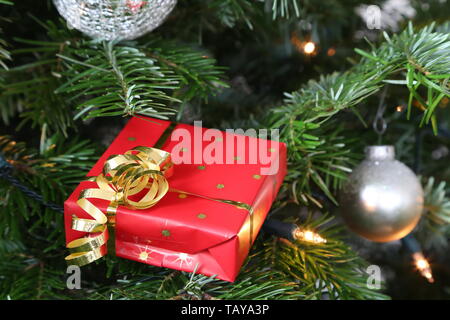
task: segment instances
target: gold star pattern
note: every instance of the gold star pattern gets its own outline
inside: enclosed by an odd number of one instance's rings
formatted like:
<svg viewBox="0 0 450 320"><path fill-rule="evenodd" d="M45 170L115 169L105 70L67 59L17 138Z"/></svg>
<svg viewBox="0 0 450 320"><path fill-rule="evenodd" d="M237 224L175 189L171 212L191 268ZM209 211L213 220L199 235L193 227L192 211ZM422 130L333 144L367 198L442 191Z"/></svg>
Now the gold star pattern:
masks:
<svg viewBox="0 0 450 320"><path fill-rule="evenodd" d="M146 251L141 251L139 254L139 260L146 261L149 259L153 259L150 256L150 255L153 251L152 250L148 251L147 252L148 248L146 245L145 250Z"/></svg>
<svg viewBox="0 0 450 320"><path fill-rule="evenodd" d="M180 268L184 262L185 263L188 265L191 265L192 261L192 259L188 254L184 253L180 253L179 252L178 257L175 261L176 262L180 261Z"/></svg>
<svg viewBox="0 0 450 320"><path fill-rule="evenodd" d="M139 259L145 261L147 260L149 256L148 252L142 251L144 252L140 252L139 257Z"/></svg>

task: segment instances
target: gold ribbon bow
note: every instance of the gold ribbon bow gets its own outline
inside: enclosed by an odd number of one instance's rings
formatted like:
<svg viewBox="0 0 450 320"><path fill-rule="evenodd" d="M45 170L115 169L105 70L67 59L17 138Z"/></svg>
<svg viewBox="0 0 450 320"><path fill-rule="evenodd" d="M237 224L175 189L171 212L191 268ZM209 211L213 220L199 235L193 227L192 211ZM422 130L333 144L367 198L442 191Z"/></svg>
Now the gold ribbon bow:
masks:
<svg viewBox="0 0 450 320"><path fill-rule="evenodd" d="M72 229L89 233L88 236L73 240L67 246L71 254L65 258L68 264L81 266L91 263L107 254L106 244L108 240L108 234L107 223L115 225L115 215L119 204L135 209L146 209L153 206L164 197L169 190L169 185L166 178L171 177L173 170L173 164L169 153L159 149L139 146L120 155L111 156L105 163L102 174L89 180L97 182L98 188L83 189L76 203L93 218L91 219L83 219L73 216L72 223ZM92 198L110 201L107 210L107 215L88 200ZM142 192L145 194L137 201L132 200L132 196Z"/></svg>

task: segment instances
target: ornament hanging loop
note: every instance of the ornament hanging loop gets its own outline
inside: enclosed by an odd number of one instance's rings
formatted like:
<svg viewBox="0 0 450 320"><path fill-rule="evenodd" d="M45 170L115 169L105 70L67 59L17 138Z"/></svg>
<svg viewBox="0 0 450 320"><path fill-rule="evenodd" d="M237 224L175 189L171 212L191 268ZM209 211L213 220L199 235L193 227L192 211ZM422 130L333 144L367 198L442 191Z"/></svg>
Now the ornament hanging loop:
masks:
<svg viewBox="0 0 450 320"><path fill-rule="evenodd" d="M384 134L387 128L387 123L383 116L386 108L386 105L384 104L385 96L386 98L387 87L385 87L382 92L380 102L378 106L377 112L372 125L375 132L377 133L378 137L378 144L381 144L383 134Z"/></svg>
<svg viewBox="0 0 450 320"><path fill-rule="evenodd" d="M384 134L387 128L387 123L385 119L382 116L380 117L377 116L374 121L373 123L373 127L374 131L378 134L380 140L382 135Z"/></svg>

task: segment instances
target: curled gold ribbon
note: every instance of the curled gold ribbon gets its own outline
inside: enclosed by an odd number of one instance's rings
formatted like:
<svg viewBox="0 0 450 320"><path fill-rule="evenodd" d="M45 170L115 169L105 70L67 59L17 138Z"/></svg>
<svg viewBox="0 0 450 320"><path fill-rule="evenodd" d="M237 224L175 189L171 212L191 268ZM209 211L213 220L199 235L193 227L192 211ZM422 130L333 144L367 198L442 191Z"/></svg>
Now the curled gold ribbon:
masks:
<svg viewBox="0 0 450 320"><path fill-rule="evenodd" d="M84 237L76 239L67 244L70 254L65 259L69 265L83 266L107 255L108 230L107 225L115 226L115 217L119 204L132 209L146 209L152 207L162 199L168 191L187 194L218 202L229 204L247 211L250 215L250 245L252 241L253 227L253 210L251 206L243 202L214 198L174 189L169 189L168 179L173 173L173 165L169 152L154 148L139 146L120 155L113 155L105 162L102 173L98 176L88 179L97 183L98 188L91 188L83 190L80 194L77 203L92 219L82 219L75 216L72 217L72 229L89 233ZM95 199L108 200L109 204L106 211L106 215L88 199ZM131 196L143 193L138 201L133 201Z"/></svg>
<svg viewBox="0 0 450 320"><path fill-rule="evenodd" d="M159 149L140 146L128 151L124 154L111 156L104 165L102 174L90 180L96 181L98 188L83 189L76 203L93 218L91 219L83 219L73 216L71 229L90 233L86 236L72 241L66 245L71 253L65 258L68 264L81 266L91 263L107 254L106 244L108 240L107 222L113 222L118 206L123 205L135 209L146 209L153 206L164 197L169 190L169 185L166 178L172 175L173 169L170 153ZM88 199L100 199L110 201L107 210L108 217ZM134 201L130 197L144 191L144 195L138 201Z"/></svg>

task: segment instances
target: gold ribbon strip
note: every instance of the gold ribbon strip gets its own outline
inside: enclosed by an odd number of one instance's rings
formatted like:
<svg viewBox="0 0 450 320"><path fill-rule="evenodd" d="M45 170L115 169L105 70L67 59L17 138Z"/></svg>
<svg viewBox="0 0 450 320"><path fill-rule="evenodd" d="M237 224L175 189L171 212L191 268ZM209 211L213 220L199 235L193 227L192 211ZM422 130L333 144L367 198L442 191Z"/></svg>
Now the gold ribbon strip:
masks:
<svg viewBox="0 0 450 320"><path fill-rule="evenodd" d="M146 209L152 207L162 199L168 191L181 193L195 196L210 200L228 204L247 210L250 215L250 244L252 240L253 226L253 211L250 205L241 202L223 199L212 198L175 189L170 189L167 179L174 173L170 153L156 148L139 146L126 152L122 155L113 155L105 162L102 173L98 176L88 179L97 183L98 187L82 190L76 203L93 219L82 219L75 216L72 217L72 229L89 233L87 236L74 240L67 244L70 254L65 259L69 265L84 266L106 255L107 251L108 233L107 224L114 226L117 209L119 205L134 209ZM98 199L110 201L105 214L88 199ZM134 201L130 197L141 192L145 194L138 201Z"/></svg>
<svg viewBox="0 0 450 320"><path fill-rule="evenodd" d="M72 229L77 231L88 232L88 236L73 240L67 246L71 254L65 258L68 264L82 266L90 263L100 258L106 254L106 244L108 240L107 224L108 220L113 223L118 206L123 205L135 209L146 209L153 206L162 199L169 189L167 178L173 173L173 164L169 153L158 149L140 146L128 151L124 154L111 156L104 165L102 174L90 180L95 181L99 187L82 190L76 203L93 218L91 219L83 219L73 216L72 221ZM106 210L110 220L102 211L88 200L92 198L111 201ZM144 191L146 192L139 201L133 201L130 197Z"/></svg>

